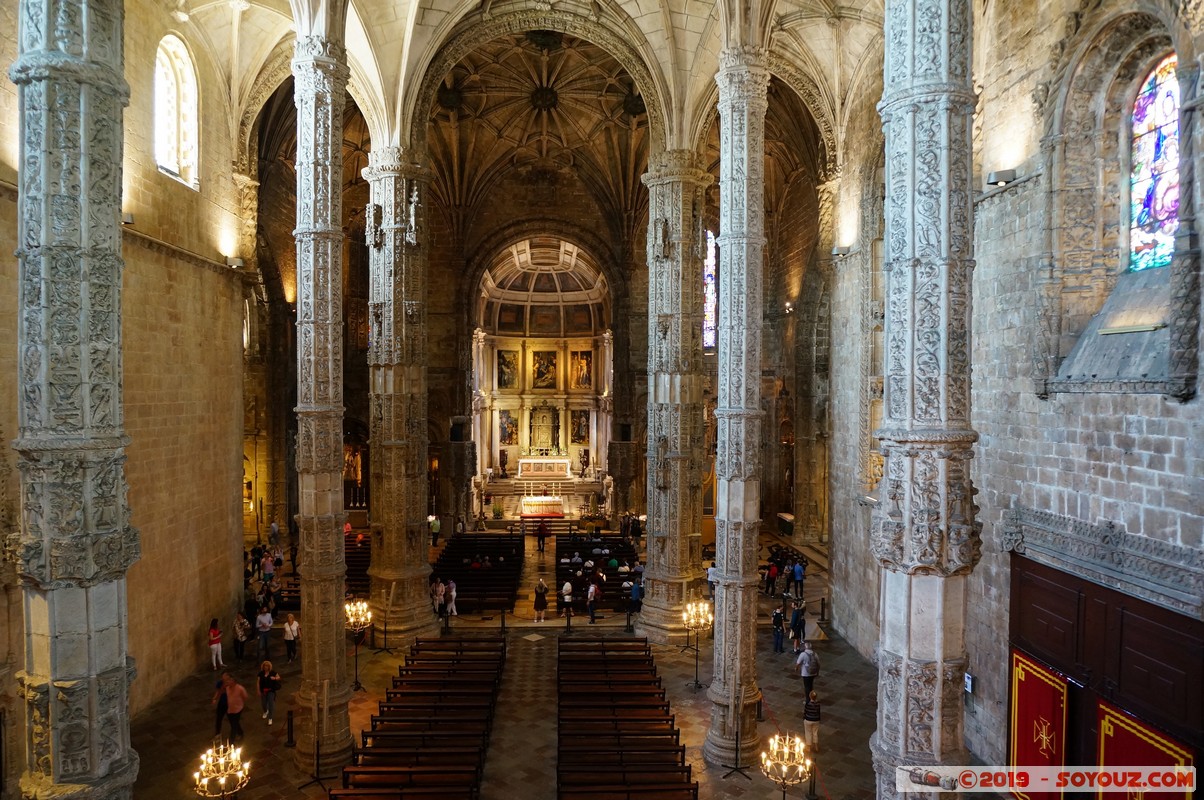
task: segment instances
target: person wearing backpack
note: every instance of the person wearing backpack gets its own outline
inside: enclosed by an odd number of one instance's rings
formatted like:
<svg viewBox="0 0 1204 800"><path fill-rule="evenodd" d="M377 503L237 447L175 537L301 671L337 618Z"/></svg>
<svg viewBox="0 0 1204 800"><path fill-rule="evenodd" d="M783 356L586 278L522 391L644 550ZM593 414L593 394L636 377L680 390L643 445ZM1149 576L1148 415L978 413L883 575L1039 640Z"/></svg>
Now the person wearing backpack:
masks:
<svg viewBox="0 0 1204 800"><path fill-rule="evenodd" d="M814 686L814 682L820 671L820 664L818 656L813 649L810 642L804 642L803 647L795 663L800 667L800 674L803 679L805 695L810 696Z"/></svg>

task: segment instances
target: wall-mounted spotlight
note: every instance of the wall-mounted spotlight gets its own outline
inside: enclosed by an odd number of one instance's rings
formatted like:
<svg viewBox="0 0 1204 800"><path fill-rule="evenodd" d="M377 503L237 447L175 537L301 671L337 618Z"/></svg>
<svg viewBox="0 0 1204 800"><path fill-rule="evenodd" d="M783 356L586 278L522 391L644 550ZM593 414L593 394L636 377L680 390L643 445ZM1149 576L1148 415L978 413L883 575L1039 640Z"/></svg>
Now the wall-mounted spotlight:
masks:
<svg viewBox="0 0 1204 800"><path fill-rule="evenodd" d="M995 186L1004 186L1014 182L1017 178L1017 172L1013 169L1007 169L990 172L987 178L987 184Z"/></svg>
<svg viewBox="0 0 1204 800"><path fill-rule="evenodd" d="M789 314L793 313L794 308L791 302L787 301L785 304L785 314Z"/></svg>
<svg viewBox="0 0 1204 800"><path fill-rule="evenodd" d="M839 245L833 247L831 253L834 257L842 257L848 255L851 251L851 247L847 245Z"/></svg>
<svg viewBox="0 0 1204 800"><path fill-rule="evenodd" d="M243 259L239 257L232 257L226 257L226 262L229 267L237 269L243 267L245 263Z"/></svg>
<svg viewBox="0 0 1204 800"><path fill-rule="evenodd" d="M122 225L127 226L131 226L135 224L135 219L133 213L129 212L124 212L121 217L121 221Z"/></svg>

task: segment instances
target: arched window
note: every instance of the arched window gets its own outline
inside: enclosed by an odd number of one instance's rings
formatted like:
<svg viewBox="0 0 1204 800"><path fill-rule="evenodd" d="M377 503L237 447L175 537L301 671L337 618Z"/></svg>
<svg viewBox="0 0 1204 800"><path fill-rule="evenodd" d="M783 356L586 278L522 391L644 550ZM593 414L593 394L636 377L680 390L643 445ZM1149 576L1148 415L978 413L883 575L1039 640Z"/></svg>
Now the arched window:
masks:
<svg viewBox="0 0 1204 800"><path fill-rule="evenodd" d="M1129 270L1133 272L1170 265L1175 233L1178 224L1179 194L1179 87L1176 76L1177 57L1173 53L1162 60L1145 78L1134 102L1132 113L1130 173L1130 203Z"/></svg>
<svg viewBox="0 0 1204 800"><path fill-rule="evenodd" d="M184 44L178 37L169 34L162 39L157 51L154 85L154 123L156 163L161 170L196 188L198 184L197 164L198 146L198 96L196 75L191 58Z"/></svg>
<svg viewBox="0 0 1204 800"><path fill-rule="evenodd" d="M703 268L703 285L704 295L703 328L702 332L704 349L714 349L717 345L717 251L715 235L709 229L706 233L706 251Z"/></svg>

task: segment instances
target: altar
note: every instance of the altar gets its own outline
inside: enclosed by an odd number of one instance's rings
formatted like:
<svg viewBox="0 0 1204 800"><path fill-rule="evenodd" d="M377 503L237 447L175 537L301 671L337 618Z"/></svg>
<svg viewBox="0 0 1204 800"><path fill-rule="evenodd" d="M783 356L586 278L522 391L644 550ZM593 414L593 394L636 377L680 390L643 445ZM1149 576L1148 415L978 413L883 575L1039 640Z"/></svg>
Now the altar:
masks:
<svg viewBox="0 0 1204 800"><path fill-rule="evenodd" d="M541 517L564 517L562 498L553 496L523 496L520 502L520 516L524 518Z"/></svg>
<svg viewBox="0 0 1204 800"><path fill-rule="evenodd" d="M572 463L571 458L564 456L521 456L518 460L518 479L549 479L558 480L572 477L571 469Z"/></svg>

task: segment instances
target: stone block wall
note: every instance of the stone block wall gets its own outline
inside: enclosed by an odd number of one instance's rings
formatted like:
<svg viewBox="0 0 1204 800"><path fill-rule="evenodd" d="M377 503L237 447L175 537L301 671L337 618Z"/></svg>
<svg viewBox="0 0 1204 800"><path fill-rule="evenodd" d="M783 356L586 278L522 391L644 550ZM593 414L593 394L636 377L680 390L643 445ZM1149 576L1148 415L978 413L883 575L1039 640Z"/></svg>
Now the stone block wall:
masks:
<svg viewBox="0 0 1204 800"><path fill-rule="evenodd" d="M132 524L141 531L142 557L128 572L129 646L139 671L130 694L133 713L152 703L184 677L208 665L207 628L210 618L218 616L226 633L226 656L232 657L231 622L241 604L242 498L242 280L229 268L188 262L161 249L133 243L126 237L123 308L125 425L130 441L127 466Z"/></svg>

